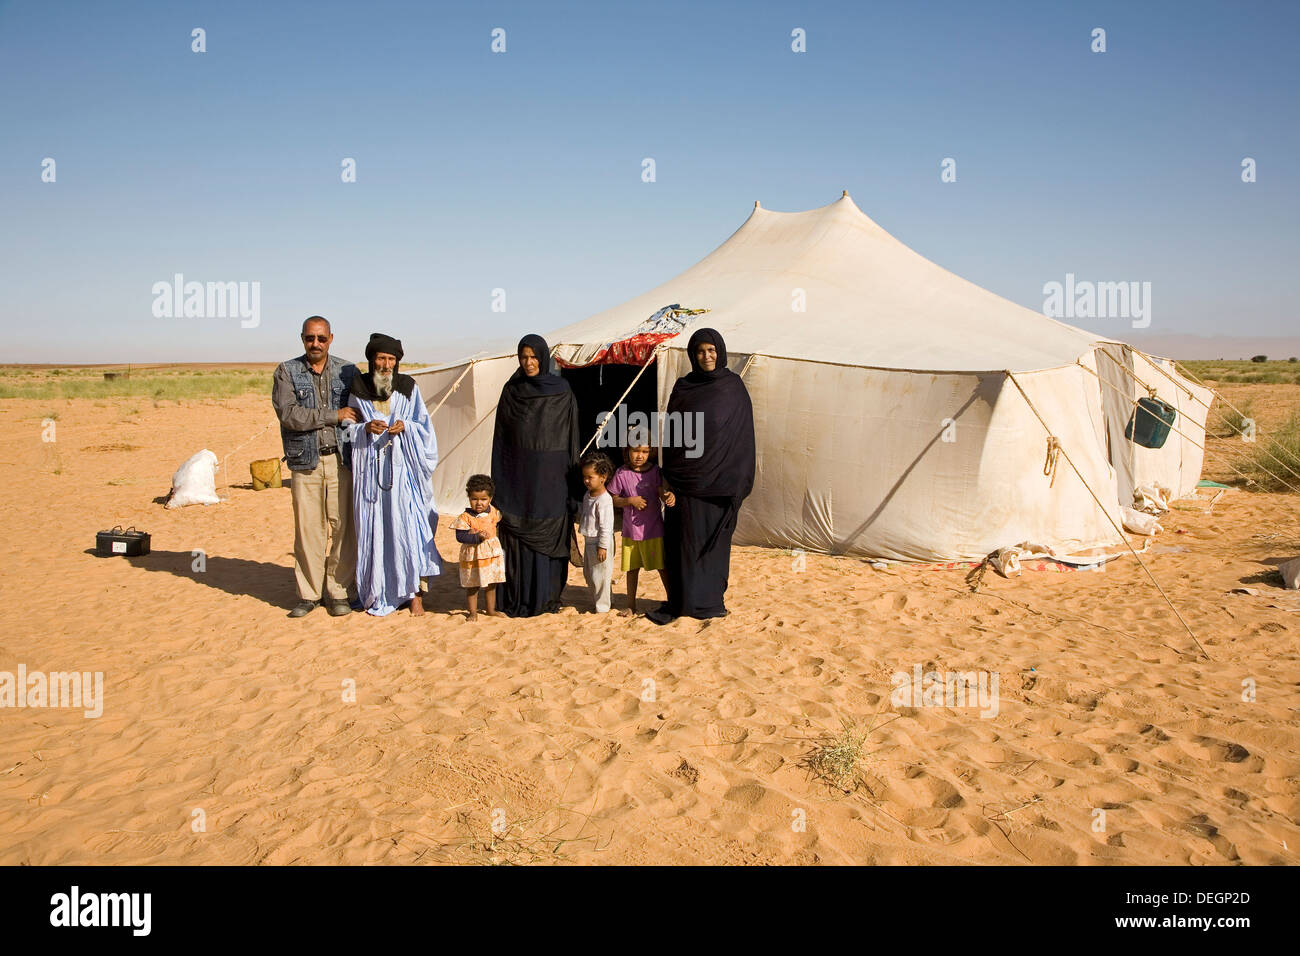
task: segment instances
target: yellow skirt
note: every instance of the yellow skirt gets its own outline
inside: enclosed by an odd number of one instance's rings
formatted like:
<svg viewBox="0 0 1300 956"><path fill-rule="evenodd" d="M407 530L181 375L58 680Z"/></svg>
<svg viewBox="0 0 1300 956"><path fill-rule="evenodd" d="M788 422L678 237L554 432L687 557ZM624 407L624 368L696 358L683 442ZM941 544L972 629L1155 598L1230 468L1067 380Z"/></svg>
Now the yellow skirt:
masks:
<svg viewBox="0 0 1300 956"><path fill-rule="evenodd" d="M663 538L639 540L630 540L623 537L621 551L621 571L627 571L643 569L656 571L665 569L663 545Z"/></svg>

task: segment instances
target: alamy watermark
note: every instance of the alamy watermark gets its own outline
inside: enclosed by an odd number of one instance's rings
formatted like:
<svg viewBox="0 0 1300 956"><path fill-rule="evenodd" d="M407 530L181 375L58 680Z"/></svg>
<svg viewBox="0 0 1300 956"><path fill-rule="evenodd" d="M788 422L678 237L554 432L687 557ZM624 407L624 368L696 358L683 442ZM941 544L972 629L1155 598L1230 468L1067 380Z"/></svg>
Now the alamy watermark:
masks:
<svg viewBox="0 0 1300 956"><path fill-rule="evenodd" d="M81 891L80 886L73 884L67 893L54 893L50 899L51 910L49 920L51 926L58 928L97 927L119 927L130 928L134 936L148 936L151 931L151 892L94 893Z"/></svg>
<svg viewBox="0 0 1300 956"><path fill-rule="evenodd" d="M103 712L103 672L92 672L28 671L25 664L19 664L16 672L0 671L0 708L82 708L85 718L99 718Z"/></svg>
<svg viewBox="0 0 1300 956"><path fill-rule="evenodd" d="M658 412L651 414L639 411L629 412L626 404L620 404L615 410L602 412L596 416L596 426L601 429L597 439L597 448L621 446L681 447L686 449L685 458L698 458L703 452L703 439L704 417L702 412L687 413L679 412Z"/></svg>
<svg viewBox="0 0 1300 956"><path fill-rule="evenodd" d="M1146 328L1151 324L1151 281L1094 282L1089 280L1076 281L1074 273L1066 273L1065 282L1049 281L1043 285L1044 301L1042 311L1048 317L1060 319L1130 319L1133 328Z"/></svg>
<svg viewBox="0 0 1300 956"><path fill-rule="evenodd" d="M900 671L890 676L892 685L891 702L895 707L930 707L949 708L978 707L982 718L996 717L999 711L999 672L977 671L922 671L922 665L916 664L911 673Z"/></svg>
<svg viewBox="0 0 1300 956"><path fill-rule="evenodd" d="M185 281L183 274L177 273L171 281L160 281L153 284L151 291L153 296L152 313L155 318L239 318L241 327L254 328L260 325L260 281L207 282Z"/></svg>

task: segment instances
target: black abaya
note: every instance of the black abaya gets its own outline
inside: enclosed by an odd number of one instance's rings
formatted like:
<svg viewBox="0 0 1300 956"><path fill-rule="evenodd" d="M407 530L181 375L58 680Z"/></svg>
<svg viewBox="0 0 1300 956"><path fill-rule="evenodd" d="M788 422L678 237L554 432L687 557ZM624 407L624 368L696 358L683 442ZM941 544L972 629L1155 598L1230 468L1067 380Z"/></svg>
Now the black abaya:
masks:
<svg viewBox="0 0 1300 956"><path fill-rule="evenodd" d="M528 617L545 613L552 613L559 610L561 595L566 584L569 566L568 555L556 558L534 551L502 527L499 536L503 551L505 568L505 581L497 587L497 608L511 617Z"/></svg>
<svg viewBox="0 0 1300 956"><path fill-rule="evenodd" d="M701 619L725 616L724 594L728 586L731 541L737 515L728 498L701 498L677 495L675 507L666 509L664 541L668 598L665 610L670 617L685 616ZM710 549L703 548L711 539L714 543Z"/></svg>
<svg viewBox="0 0 1300 956"><path fill-rule="evenodd" d="M692 459L683 448L664 448L663 476L676 497L676 505L665 510L665 552L667 601L647 617L659 624L683 615L698 618L722 617L727 613L723 598L728 585L731 542L741 504L753 488L756 466L756 450L751 402L741 378L726 368L725 342L714 329L700 329L693 334L686 349L693 371L677 381L668 404L668 412L702 417L700 454ZM695 351L701 342L712 342L717 352L716 368L706 372L699 366Z"/></svg>
<svg viewBox="0 0 1300 956"><path fill-rule="evenodd" d="M527 345L539 359L539 374L527 377L520 368L504 386L497 409L492 452L492 477L496 487L493 503L501 514L499 533L506 564L506 581L498 586L497 607L510 617L528 617L557 610L568 572L569 536L579 497L575 486L579 436L576 400L567 382L552 372L549 348L542 338L528 335L519 343L520 352Z"/></svg>

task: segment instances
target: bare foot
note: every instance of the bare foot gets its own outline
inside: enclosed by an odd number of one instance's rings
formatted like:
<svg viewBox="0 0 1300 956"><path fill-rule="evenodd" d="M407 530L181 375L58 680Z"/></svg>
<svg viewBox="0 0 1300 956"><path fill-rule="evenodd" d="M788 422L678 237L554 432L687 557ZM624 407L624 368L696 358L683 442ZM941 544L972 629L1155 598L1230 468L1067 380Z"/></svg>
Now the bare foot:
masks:
<svg viewBox="0 0 1300 956"><path fill-rule="evenodd" d="M501 617L503 618L507 616L505 612L497 610L498 611L486 612L489 616L494 617Z"/></svg>
<svg viewBox="0 0 1300 956"><path fill-rule="evenodd" d="M421 616L424 612L423 602L421 595L417 594L412 600L410 606L410 611L413 616Z"/></svg>
<svg viewBox="0 0 1300 956"><path fill-rule="evenodd" d="M469 611L467 619L469 621L476 621L478 618L478 614L473 611Z"/></svg>
<svg viewBox="0 0 1300 956"><path fill-rule="evenodd" d="M618 611L619 616L626 617L631 617L635 616L637 612L634 608L623 608Z"/></svg>

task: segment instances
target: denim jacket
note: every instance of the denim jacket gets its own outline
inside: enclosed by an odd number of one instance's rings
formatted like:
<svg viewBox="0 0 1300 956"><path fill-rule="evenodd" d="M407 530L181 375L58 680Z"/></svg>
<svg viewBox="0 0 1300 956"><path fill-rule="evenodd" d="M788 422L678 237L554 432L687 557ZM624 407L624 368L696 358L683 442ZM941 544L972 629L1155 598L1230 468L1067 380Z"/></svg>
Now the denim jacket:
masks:
<svg viewBox="0 0 1300 956"><path fill-rule="evenodd" d="M281 434L284 457L291 471L312 471L320 461L317 430L297 431L288 429L281 423ZM327 361L326 371L329 377L329 409L336 410L346 406L349 388L357 370L352 362L330 355ZM305 355L284 362L283 366L288 372L293 386L295 403L305 408L317 409L317 396L312 374ZM341 424L335 423L336 444L340 447L340 459L345 467L350 467L350 444L345 443L345 431Z"/></svg>

